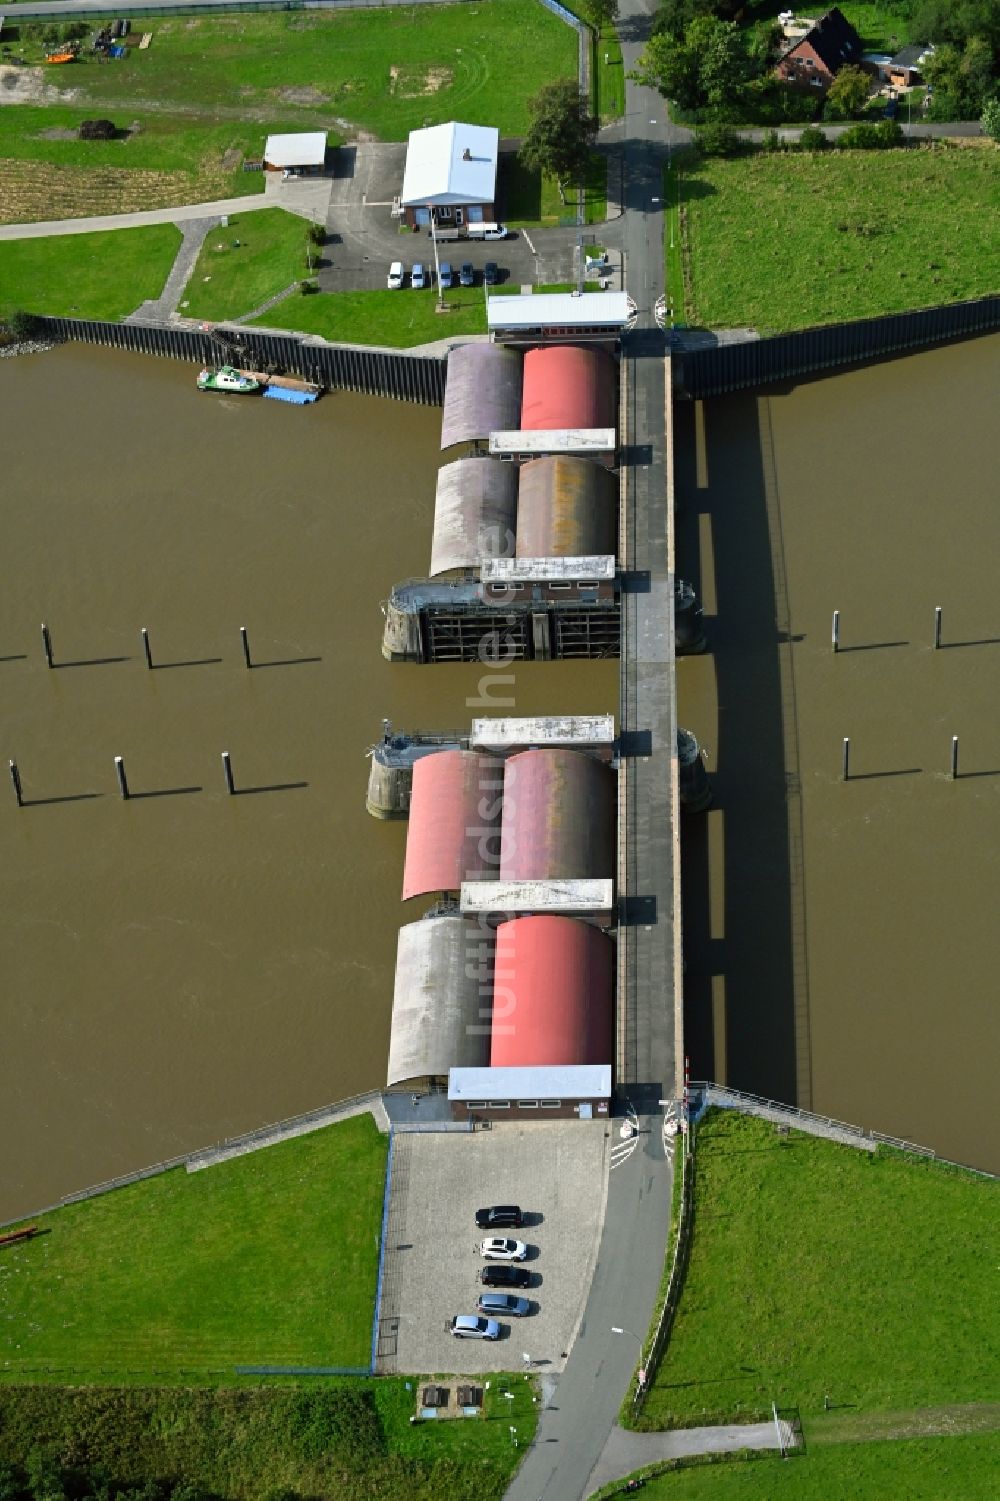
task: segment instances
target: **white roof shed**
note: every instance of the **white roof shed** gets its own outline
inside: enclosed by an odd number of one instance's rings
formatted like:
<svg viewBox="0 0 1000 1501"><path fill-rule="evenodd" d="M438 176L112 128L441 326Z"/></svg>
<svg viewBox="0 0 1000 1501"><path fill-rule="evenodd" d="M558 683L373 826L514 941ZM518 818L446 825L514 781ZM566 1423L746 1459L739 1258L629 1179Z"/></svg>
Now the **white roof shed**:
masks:
<svg viewBox="0 0 1000 1501"><path fill-rule="evenodd" d="M490 204L495 201L499 140L497 128L451 122L442 125L411 131L409 138L401 199L402 206Z"/></svg>
<svg viewBox="0 0 1000 1501"><path fill-rule="evenodd" d="M274 168L289 168L324 165L326 152L327 132L307 132L304 133L278 134L267 136L264 153L264 161Z"/></svg>

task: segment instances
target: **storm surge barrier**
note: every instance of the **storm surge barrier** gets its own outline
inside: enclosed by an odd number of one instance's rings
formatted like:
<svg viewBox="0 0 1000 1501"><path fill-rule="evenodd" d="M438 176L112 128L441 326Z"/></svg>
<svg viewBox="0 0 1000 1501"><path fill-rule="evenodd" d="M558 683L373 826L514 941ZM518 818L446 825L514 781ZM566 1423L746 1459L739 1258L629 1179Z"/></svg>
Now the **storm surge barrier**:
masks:
<svg viewBox="0 0 1000 1501"><path fill-rule="evenodd" d="M223 347L231 364L295 375L329 389L338 389L434 406L443 403L447 363L443 357L328 343L313 336L269 333L240 326L214 325L209 328L138 322L119 323L60 317L38 317L33 336L55 342L80 342L209 365L218 364Z"/></svg>

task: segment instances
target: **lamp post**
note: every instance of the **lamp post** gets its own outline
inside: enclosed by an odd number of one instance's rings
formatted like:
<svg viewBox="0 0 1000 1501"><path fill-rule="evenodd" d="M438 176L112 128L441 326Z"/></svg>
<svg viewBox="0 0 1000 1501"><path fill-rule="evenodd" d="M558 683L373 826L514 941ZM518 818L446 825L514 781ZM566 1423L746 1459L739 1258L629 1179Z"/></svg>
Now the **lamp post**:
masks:
<svg viewBox="0 0 1000 1501"><path fill-rule="evenodd" d="M639 1357L638 1382L640 1387L645 1387L646 1373L643 1362L643 1341L641 1337L633 1331L622 1326L611 1326L611 1333L618 1335L627 1334L636 1340L639 1347Z"/></svg>
<svg viewBox="0 0 1000 1501"><path fill-rule="evenodd" d="M428 204L435 271L435 281L437 289L438 306L443 307L444 303L440 280L440 274L437 239L436 234L436 223L432 205Z"/></svg>

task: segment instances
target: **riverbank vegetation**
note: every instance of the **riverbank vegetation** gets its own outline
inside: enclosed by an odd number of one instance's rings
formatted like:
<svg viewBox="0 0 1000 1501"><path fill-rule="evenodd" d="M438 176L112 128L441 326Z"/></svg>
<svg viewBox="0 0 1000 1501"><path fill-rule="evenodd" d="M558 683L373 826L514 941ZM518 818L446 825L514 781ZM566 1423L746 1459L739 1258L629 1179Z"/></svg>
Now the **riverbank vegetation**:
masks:
<svg viewBox="0 0 1000 1501"><path fill-rule="evenodd" d="M726 1421L740 1414L769 1414L772 1402L812 1423L818 1415L893 1411L902 1423L918 1409L992 1400L1000 1377L1000 1311L993 1295L994 1261L985 1253L996 1217L999 1189L994 1181L891 1151L871 1154L797 1133L779 1135L772 1123L716 1110L699 1127L693 1236L686 1278L671 1338L643 1409L641 1427L658 1429Z"/></svg>
<svg viewBox="0 0 1000 1501"><path fill-rule="evenodd" d="M180 1168L36 1218L41 1235L4 1250L0 1269L0 1386L11 1381L150 1384L234 1381L236 1364L368 1367L378 1259L387 1142L367 1114L191 1174Z"/></svg>
<svg viewBox="0 0 1000 1501"><path fill-rule="evenodd" d="M122 60L104 64L92 53L82 52L79 62L46 72L45 83L74 88L79 100L101 105L101 113L154 107L175 117L257 123L257 157L270 130L328 128L335 116L337 129L359 137L405 142L410 129L456 119L500 128L501 135L521 135L527 124L526 99L551 78L576 75L577 40L574 31L533 0L492 0L489 5L460 4L333 13L298 10L281 14L153 17L136 26ZM140 51L138 31L150 31L153 44ZM23 39L11 38L15 55Z"/></svg>
<svg viewBox="0 0 1000 1501"><path fill-rule="evenodd" d="M0 1387L0 1481L6 1501L61 1501L113 1495L127 1501L201 1501L210 1497L234 1501L299 1501L300 1497L369 1501L499 1501L534 1430L537 1416L534 1384L522 1376L492 1377L478 1418L413 1423L421 1380L329 1378L318 1382L221 1389ZM517 1428L520 1448L513 1447L510 1427Z"/></svg>
<svg viewBox="0 0 1000 1501"><path fill-rule="evenodd" d="M135 311L143 301L159 297L180 245L182 236L175 226L167 224L134 229L35 239L0 241L0 320L19 310L50 316L88 317L116 321Z"/></svg>
<svg viewBox="0 0 1000 1501"><path fill-rule="evenodd" d="M951 302L996 291L1000 283L1000 245L992 229L1000 180L1000 156L989 142L971 141L963 144L937 143L915 149L883 151L764 152L732 159L688 159L680 169L679 195L684 234L687 323L713 327L751 326L767 333Z"/></svg>

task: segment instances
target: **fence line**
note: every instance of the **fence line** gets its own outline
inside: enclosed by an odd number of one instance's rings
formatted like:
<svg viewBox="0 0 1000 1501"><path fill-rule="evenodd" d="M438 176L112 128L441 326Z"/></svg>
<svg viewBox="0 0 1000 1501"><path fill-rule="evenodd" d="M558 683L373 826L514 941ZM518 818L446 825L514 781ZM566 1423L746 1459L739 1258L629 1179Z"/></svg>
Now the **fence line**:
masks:
<svg viewBox="0 0 1000 1501"><path fill-rule="evenodd" d="M688 1258L694 1213L694 1187L695 1183L697 1126L692 1120L684 1136L681 1198L673 1260L664 1302L646 1361L643 1378L637 1382L632 1404L633 1416L641 1412L664 1352L680 1298Z"/></svg>
<svg viewBox="0 0 1000 1501"><path fill-rule="evenodd" d="M690 1091L701 1094L702 1100L697 1113L699 1119L710 1105L735 1110L791 1126L810 1134L817 1135L865 1150L875 1151L879 1145L885 1145L923 1157L936 1158L933 1149L899 1138L737 1090L705 1081L691 1082Z"/></svg>
<svg viewBox="0 0 1000 1501"><path fill-rule="evenodd" d="M427 405L442 405L446 376L446 357L328 343L313 336L270 332L241 326L214 325L213 329L178 327L152 322L111 323L99 320L58 317L37 317L38 336L59 342L76 341L205 364L217 363L224 345L229 345L229 358L263 370L282 370L330 389L344 389Z"/></svg>
<svg viewBox="0 0 1000 1501"><path fill-rule="evenodd" d="M829 325L763 338L680 352L682 394L695 400L843 365L852 364L953 338L968 337L1000 327L1000 296L994 295L957 303Z"/></svg>
<svg viewBox="0 0 1000 1501"><path fill-rule="evenodd" d="M392 1171L395 1139L394 1130L390 1124L388 1153L386 1165L378 1267L372 1331L369 1374L375 1374L378 1349L381 1307L387 1237L387 1229L391 1192Z"/></svg>
<svg viewBox="0 0 1000 1501"><path fill-rule="evenodd" d="M139 22L148 17L208 16L225 13L264 13L273 11L381 9L426 4L446 4L471 3L471 0L202 0L179 0L175 5L166 0L154 0L148 4L143 0L134 0L128 8L131 16ZM39 4L18 4L10 8L5 17L8 28L16 24L19 18L31 21L44 21L61 16L89 19L117 16L122 8L109 0L108 6L94 5L82 10L78 0L45 0Z"/></svg>

